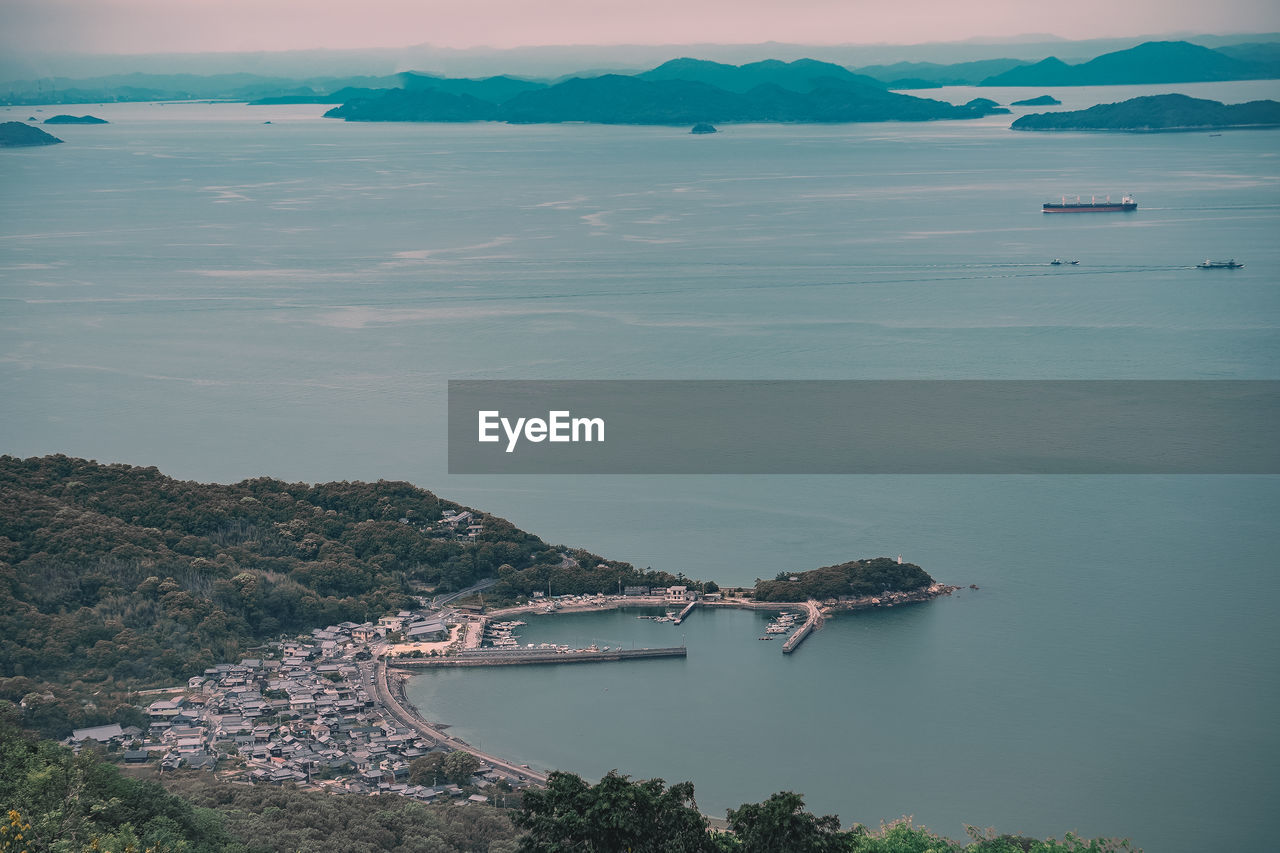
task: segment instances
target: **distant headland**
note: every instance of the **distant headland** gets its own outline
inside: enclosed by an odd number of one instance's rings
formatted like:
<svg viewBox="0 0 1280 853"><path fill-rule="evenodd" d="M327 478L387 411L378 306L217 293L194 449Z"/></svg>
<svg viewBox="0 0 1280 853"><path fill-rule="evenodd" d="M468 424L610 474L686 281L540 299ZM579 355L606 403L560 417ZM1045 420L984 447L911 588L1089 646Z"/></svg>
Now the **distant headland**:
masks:
<svg viewBox="0 0 1280 853"><path fill-rule="evenodd" d="M1280 126L1280 102L1265 100L1232 105L1205 99L1199 99L1180 94L1169 94L1135 98L1118 103L1097 105L1085 110L1030 114L1015 120L1010 128L1017 130L1103 130L1141 132L1216 130L1232 128L1264 128Z"/></svg>

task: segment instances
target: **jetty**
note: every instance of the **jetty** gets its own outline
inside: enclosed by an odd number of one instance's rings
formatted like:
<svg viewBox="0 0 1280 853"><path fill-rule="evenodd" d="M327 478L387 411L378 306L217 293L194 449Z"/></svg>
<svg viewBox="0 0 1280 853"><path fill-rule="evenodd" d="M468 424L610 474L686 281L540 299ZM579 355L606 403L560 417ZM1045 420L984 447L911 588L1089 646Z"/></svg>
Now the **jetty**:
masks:
<svg viewBox="0 0 1280 853"><path fill-rule="evenodd" d="M810 600L804 603L806 614L806 620L787 638L782 647L782 653L791 654L804 640L814 630L823 624L823 613L818 601Z"/></svg>
<svg viewBox="0 0 1280 853"><path fill-rule="evenodd" d="M399 668L442 668L600 662L675 657L687 657L686 646L673 647L599 650L513 649L468 649L454 654L425 658L391 658L390 665Z"/></svg>
<svg viewBox="0 0 1280 853"><path fill-rule="evenodd" d="M674 624L677 625L681 624L688 615L693 611L697 604L696 600L689 602L674 620Z"/></svg>

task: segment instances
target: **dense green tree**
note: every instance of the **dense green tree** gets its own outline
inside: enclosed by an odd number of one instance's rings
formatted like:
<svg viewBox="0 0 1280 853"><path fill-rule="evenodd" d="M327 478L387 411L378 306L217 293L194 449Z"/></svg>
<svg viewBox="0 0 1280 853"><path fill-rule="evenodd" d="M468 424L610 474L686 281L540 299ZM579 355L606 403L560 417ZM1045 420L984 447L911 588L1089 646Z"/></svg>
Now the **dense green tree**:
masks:
<svg viewBox="0 0 1280 853"><path fill-rule="evenodd" d="M460 750L455 750L444 757L441 768L445 776L453 783L459 785L468 784L480 765L479 760L471 753Z"/></svg>
<svg viewBox="0 0 1280 853"><path fill-rule="evenodd" d="M738 809L728 811L728 823L739 841L741 853L773 853L778 850L793 853L833 853L848 849L851 836L859 833L841 833L838 817L831 815L819 817L805 811L802 796L791 792L779 792L760 804L744 804Z"/></svg>
<svg viewBox="0 0 1280 853"><path fill-rule="evenodd" d="M550 773L547 789L525 791L522 808L516 817L517 824L529 830L520 843L523 853L558 853L562 851L582 851L586 853L707 853L720 849L708 831L707 821L697 810L691 782L679 783L668 788L660 778L633 782L615 771L609 773L596 785L590 785L574 774L558 772Z"/></svg>

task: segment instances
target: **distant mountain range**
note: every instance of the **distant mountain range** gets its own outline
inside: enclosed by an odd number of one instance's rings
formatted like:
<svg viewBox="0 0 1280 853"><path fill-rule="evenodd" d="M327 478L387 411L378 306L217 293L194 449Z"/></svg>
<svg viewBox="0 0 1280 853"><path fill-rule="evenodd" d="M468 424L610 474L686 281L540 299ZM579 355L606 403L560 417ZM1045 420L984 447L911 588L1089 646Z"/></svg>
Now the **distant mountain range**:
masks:
<svg viewBox="0 0 1280 853"><path fill-rule="evenodd" d="M759 85L774 85L793 92L809 93L818 79L895 89L964 85L1005 86L1053 86L1185 82L1280 78L1280 40L1223 44L1220 39L1201 38L1216 49L1184 41L1147 42L1073 65L1053 56L1034 63L1018 58L991 58L947 64L932 62L900 62L859 67L801 57L789 62L773 59L735 65L701 59L676 59L630 76L651 82L678 80L704 83L730 93L745 95ZM57 77L12 81L0 84L0 104L94 103L98 102L209 99L245 100L262 104L303 103L347 103L380 90L401 89L412 91L431 89L454 95L466 95L493 103L503 103L525 92L547 88L570 79L606 76L607 71L583 72L556 80L522 78L508 75L477 78L448 77L411 71L379 76L359 75L294 78L243 73L209 75L134 73L75 79ZM761 46L791 54L795 46ZM1080 49L1081 43L1062 43L1065 48ZM917 47L921 54L930 55L924 46Z"/></svg>
<svg viewBox="0 0 1280 853"><path fill-rule="evenodd" d="M418 90L395 90L351 101L324 115L351 121L449 121L494 120L516 123L594 122L598 123L679 125L703 122L821 122L910 121L950 118L975 118L996 111L989 102L961 106L890 92L878 81L830 64L805 59L790 63L771 61L738 66L681 58L634 76L612 74L586 78L572 78L554 85L528 89L501 101L433 88Z"/></svg>
<svg viewBox="0 0 1280 853"><path fill-rule="evenodd" d="M1257 45L1237 46L1235 55L1230 55L1227 48L1216 50L1181 41L1148 42L1129 49L1106 54L1077 65L1069 65L1052 56L1035 64L1016 67L984 79L980 86L1066 86L1175 83L1280 78L1280 45Z"/></svg>
<svg viewBox="0 0 1280 853"><path fill-rule="evenodd" d="M1280 126L1280 102L1266 100L1230 105L1211 100L1192 98L1181 93L1136 98L1117 103L1099 105L1083 110L1025 115L1014 121L1011 127L1016 130L1108 130L1148 132L1275 127Z"/></svg>

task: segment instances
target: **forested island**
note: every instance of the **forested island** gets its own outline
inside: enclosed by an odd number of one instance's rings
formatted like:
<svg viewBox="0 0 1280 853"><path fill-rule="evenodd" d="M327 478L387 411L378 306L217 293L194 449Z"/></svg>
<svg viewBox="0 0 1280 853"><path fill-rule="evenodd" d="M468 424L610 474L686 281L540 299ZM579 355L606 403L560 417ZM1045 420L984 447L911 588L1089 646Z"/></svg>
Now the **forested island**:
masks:
<svg viewBox="0 0 1280 853"><path fill-rule="evenodd" d="M102 124L108 124L108 121L91 115L76 116L63 114L50 117L42 123L47 124L87 124L91 125Z"/></svg>
<svg viewBox="0 0 1280 853"><path fill-rule="evenodd" d="M772 60L739 66L684 58L635 75L608 74L594 77L576 77L546 87L488 92L477 87L463 90L439 87L390 90L367 98L354 99L324 115L349 121L499 121L514 123L551 123L573 121L615 124L646 124L669 125L736 122L860 122L976 118L993 112L985 103L962 106L890 92L883 83L831 63L803 60L788 63Z"/></svg>
<svg viewBox="0 0 1280 853"><path fill-rule="evenodd" d="M62 140L36 127L18 121L0 122L0 147L16 147L49 145L61 143Z"/></svg>
<svg viewBox="0 0 1280 853"><path fill-rule="evenodd" d="M1040 96L1011 102L1011 106L1039 106L1060 105L1061 101L1048 94Z"/></svg>
<svg viewBox="0 0 1280 853"><path fill-rule="evenodd" d="M1263 128L1280 126L1280 102L1265 100L1229 105L1217 101L1193 98L1179 93L1135 98L1118 103L1097 105L1084 110L1030 114L1015 120L1011 126L1014 130L1106 130L1138 132L1212 130L1235 128Z"/></svg>

